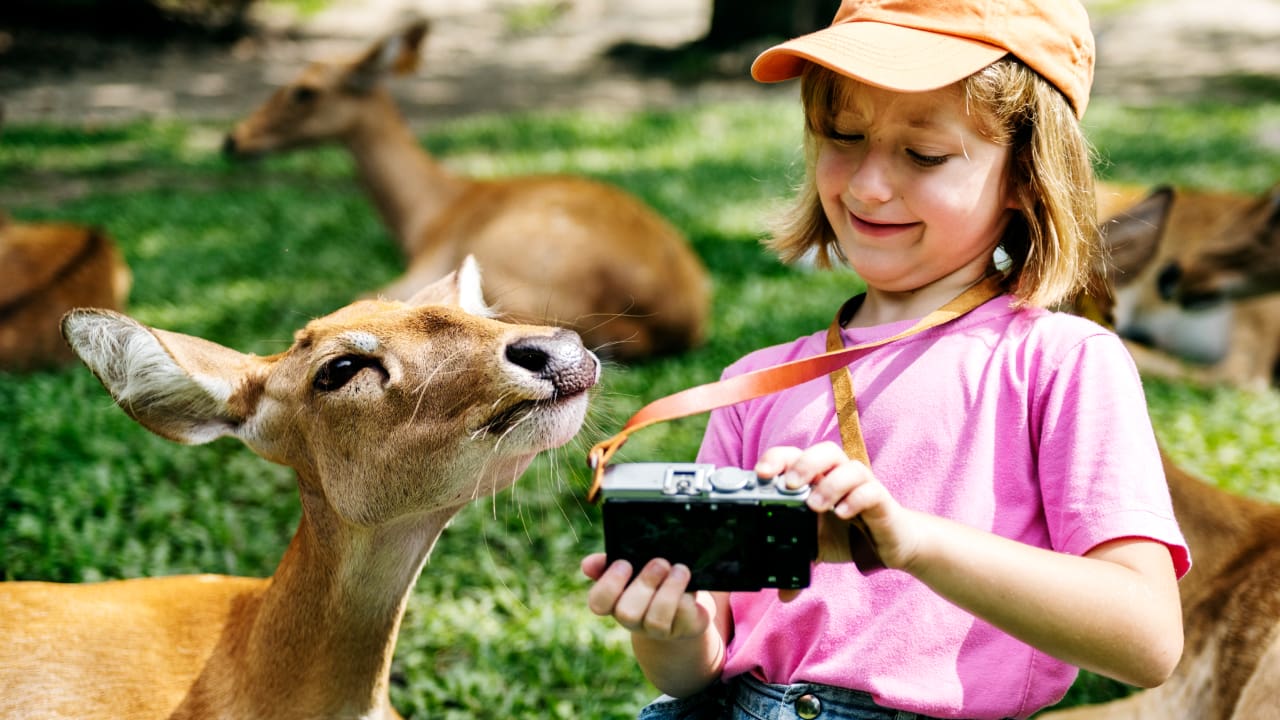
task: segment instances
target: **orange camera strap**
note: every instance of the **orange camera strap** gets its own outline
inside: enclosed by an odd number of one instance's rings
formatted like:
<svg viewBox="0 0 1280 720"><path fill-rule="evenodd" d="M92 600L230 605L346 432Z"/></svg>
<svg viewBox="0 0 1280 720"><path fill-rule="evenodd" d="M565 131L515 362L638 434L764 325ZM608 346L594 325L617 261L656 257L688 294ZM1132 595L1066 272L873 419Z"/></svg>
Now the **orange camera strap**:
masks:
<svg viewBox="0 0 1280 720"><path fill-rule="evenodd" d="M986 277L900 333L875 341L844 347L841 318L854 312L864 297L857 296L841 307L828 330L826 353L762 369L714 382L692 387L650 402L634 414L617 434L594 445L588 453L588 463L593 472L593 479L587 495L588 502L595 502L601 489L606 465L632 433L654 424L692 415L771 394L827 374L831 379L844 450L849 457L871 466L861 431L848 365L856 354L947 323L978 307L1001 293L1004 278L997 273ZM867 546L860 548L851 533L850 539L855 561L864 571L880 565L869 532L858 518L853 523L862 533Z"/></svg>

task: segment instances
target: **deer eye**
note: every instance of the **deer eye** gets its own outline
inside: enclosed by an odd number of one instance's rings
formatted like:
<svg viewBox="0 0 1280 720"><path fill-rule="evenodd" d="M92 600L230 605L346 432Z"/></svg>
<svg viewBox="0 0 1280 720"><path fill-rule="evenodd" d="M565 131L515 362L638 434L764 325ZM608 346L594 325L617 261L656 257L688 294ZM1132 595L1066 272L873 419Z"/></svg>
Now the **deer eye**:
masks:
<svg viewBox="0 0 1280 720"><path fill-rule="evenodd" d="M387 373L378 360L370 356L344 355L329 361L322 366L316 374L313 380L313 388L319 391L328 392L337 390L344 386L362 370L372 368L378 371L385 377Z"/></svg>
<svg viewBox="0 0 1280 720"><path fill-rule="evenodd" d="M304 86L297 86L292 89L291 94L291 98L294 103L301 104L309 104L313 102L318 95L318 91L312 87Z"/></svg>

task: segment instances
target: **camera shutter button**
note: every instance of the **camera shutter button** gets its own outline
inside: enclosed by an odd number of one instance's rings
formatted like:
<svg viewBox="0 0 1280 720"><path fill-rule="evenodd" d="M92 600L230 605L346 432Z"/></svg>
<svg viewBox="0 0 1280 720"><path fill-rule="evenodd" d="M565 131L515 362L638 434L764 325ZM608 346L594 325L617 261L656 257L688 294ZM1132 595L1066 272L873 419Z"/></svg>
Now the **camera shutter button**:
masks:
<svg viewBox="0 0 1280 720"><path fill-rule="evenodd" d="M709 478L713 490L721 492L736 492L745 489L749 483L754 482L756 476L754 472L733 468L720 468L712 473Z"/></svg>

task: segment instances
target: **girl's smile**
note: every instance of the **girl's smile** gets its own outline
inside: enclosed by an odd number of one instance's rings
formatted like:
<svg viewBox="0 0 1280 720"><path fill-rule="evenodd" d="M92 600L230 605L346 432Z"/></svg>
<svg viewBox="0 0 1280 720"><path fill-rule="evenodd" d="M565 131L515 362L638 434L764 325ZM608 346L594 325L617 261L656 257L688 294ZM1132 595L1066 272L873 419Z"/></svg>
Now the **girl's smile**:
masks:
<svg viewBox="0 0 1280 720"><path fill-rule="evenodd" d="M904 232L920 226L920 222L909 222L905 223L881 221L862 217L857 212L849 211L850 222L854 230L866 236L881 239L887 239L892 238Z"/></svg>

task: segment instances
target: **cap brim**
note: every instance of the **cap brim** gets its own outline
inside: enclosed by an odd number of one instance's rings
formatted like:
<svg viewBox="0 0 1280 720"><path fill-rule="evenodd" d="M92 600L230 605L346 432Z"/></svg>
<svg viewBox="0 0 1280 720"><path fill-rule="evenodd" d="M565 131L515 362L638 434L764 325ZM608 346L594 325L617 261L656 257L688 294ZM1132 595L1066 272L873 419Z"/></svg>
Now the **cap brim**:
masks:
<svg viewBox="0 0 1280 720"><path fill-rule="evenodd" d="M1006 49L975 40L882 23L860 21L841 23L772 47L757 57L751 68L752 77L761 82L778 82L800 76L806 62L812 62L875 86L903 92L917 92L938 89L963 79L1008 54Z"/></svg>

